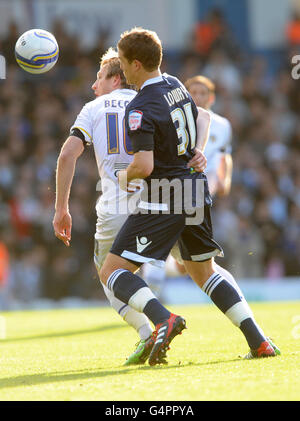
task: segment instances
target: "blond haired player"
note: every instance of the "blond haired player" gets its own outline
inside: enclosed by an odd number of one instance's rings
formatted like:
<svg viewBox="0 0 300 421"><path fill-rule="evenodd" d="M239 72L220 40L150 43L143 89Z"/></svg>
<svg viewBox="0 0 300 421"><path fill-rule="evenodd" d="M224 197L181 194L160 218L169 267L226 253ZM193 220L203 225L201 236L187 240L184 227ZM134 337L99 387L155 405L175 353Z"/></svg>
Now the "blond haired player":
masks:
<svg viewBox="0 0 300 421"><path fill-rule="evenodd" d="M128 166L133 160L132 145L126 133L124 122L125 108L135 96L136 92L127 84L121 68L117 52L110 48L101 59L96 81L91 85L97 99L88 103L83 107L70 131L70 135L62 147L58 160L56 183L56 210L53 222L55 234L66 246L70 246L71 237L72 219L69 210L69 196L77 159L83 152L86 145L93 145L103 192L96 205L97 219L95 238L95 250L94 261L99 273L105 258L118 232L128 217L128 197L134 200L134 193L127 193L118 188L117 173ZM148 318L115 297L113 293L102 283L106 295L112 306L128 324L136 329L143 344L153 334ZM202 171L207 163L205 158L200 152L195 154L191 161L191 165L197 170ZM133 192L135 188L133 183Z"/></svg>

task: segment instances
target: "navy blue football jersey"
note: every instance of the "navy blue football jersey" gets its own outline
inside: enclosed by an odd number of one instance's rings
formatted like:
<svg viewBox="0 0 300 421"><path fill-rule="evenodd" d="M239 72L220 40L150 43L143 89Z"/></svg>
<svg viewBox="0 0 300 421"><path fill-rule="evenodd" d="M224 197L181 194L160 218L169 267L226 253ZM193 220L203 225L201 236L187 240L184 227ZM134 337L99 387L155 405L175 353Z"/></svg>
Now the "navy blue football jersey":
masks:
<svg viewBox="0 0 300 421"><path fill-rule="evenodd" d="M179 177L191 172L187 167L187 163L193 155L193 148L195 147L197 134L196 127L196 119L198 114L198 110L189 93L180 81L176 78L165 73L162 76L160 81L144 86L129 104L126 109L125 119L127 131L132 143L134 153L143 150L154 150L154 170L149 178Z"/></svg>
<svg viewBox="0 0 300 421"><path fill-rule="evenodd" d="M132 143L133 152L154 150L154 168L150 176L145 179L148 188L142 195L142 201L154 203L164 203L162 189L159 188L157 194L153 194L152 181L165 179L171 182L175 179L181 183L180 190L175 187L170 191L168 203L168 210L174 210L176 200L180 195L179 208L184 202L184 192L187 188L184 179L195 180L189 184L192 195L193 206L195 206L198 187L196 179L205 180L205 203L210 204L211 200L208 190L206 176L202 173L196 173L186 165L193 156L193 150L196 145L197 134L196 123L198 112L197 108L189 93L181 82L176 78L165 73L159 77L152 79L144 86L127 106L125 115L126 129Z"/></svg>
<svg viewBox="0 0 300 421"><path fill-rule="evenodd" d="M222 253L222 249L213 239L210 212L211 200L206 177L204 173L196 172L187 167L187 163L192 157L197 138L196 123L198 112L197 108L189 94L179 80L174 77L165 74L159 77L148 80L126 108L125 119L126 128L132 144L133 153L141 151L154 151L154 169L150 176L145 179L147 184L141 194L141 200L137 203L134 213L130 215L116 237L111 249L112 253L133 262L138 266L149 261L160 266L167 256L177 240L183 260L196 261L203 261ZM157 184L159 180L159 185L153 195L152 186Z"/></svg>

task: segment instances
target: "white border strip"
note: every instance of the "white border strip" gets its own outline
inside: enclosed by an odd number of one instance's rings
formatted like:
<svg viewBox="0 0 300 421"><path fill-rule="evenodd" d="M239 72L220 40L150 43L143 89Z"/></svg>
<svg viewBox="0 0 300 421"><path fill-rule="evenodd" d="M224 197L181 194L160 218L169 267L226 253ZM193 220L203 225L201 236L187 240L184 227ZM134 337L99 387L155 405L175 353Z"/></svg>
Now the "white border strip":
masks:
<svg viewBox="0 0 300 421"><path fill-rule="evenodd" d="M168 211L168 204L164 203L154 203L146 202L141 200L138 205L138 208L149 210L164 211Z"/></svg>
<svg viewBox="0 0 300 421"><path fill-rule="evenodd" d="M214 251L207 253L196 255L192 255L191 257L192 261L201 261L206 260L210 258L218 256L223 257L224 257L224 253L219 250L220 249L215 249Z"/></svg>
<svg viewBox="0 0 300 421"><path fill-rule="evenodd" d="M121 257L135 261L141 263L150 263L158 267L164 267L165 263L165 261L161 260L157 260L153 258L151 258L145 257L135 253L125 250L124 250L121 255Z"/></svg>

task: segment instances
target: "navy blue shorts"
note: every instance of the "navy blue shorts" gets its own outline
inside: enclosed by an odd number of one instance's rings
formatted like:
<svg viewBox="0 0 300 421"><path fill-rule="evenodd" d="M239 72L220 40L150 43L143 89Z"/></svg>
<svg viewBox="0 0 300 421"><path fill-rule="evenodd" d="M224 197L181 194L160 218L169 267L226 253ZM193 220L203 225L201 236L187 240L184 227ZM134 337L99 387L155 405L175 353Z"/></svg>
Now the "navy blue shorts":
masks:
<svg viewBox="0 0 300 421"><path fill-rule="evenodd" d="M219 255L224 255L221 246L213 239L210 209L210 205L205 205L202 211L202 223L195 225L187 224L187 214L155 214L151 213L147 214L133 214L129 216L117 235L111 249L111 253L115 254L135 263L138 266L144 263L149 262L159 266L163 266L166 259L177 240L183 260L194 261L203 261Z"/></svg>

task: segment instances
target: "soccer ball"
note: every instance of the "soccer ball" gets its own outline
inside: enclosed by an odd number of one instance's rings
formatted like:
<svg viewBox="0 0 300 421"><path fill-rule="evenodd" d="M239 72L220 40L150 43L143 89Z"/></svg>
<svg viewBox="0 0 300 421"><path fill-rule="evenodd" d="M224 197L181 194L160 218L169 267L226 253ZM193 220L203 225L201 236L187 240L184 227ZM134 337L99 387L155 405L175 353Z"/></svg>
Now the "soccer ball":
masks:
<svg viewBox="0 0 300 421"><path fill-rule="evenodd" d="M55 37L48 31L40 29L31 29L20 36L15 45L15 54L16 60L20 67L29 73L38 74L44 73L50 70L56 64L59 54L59 48Z"/></svg>

